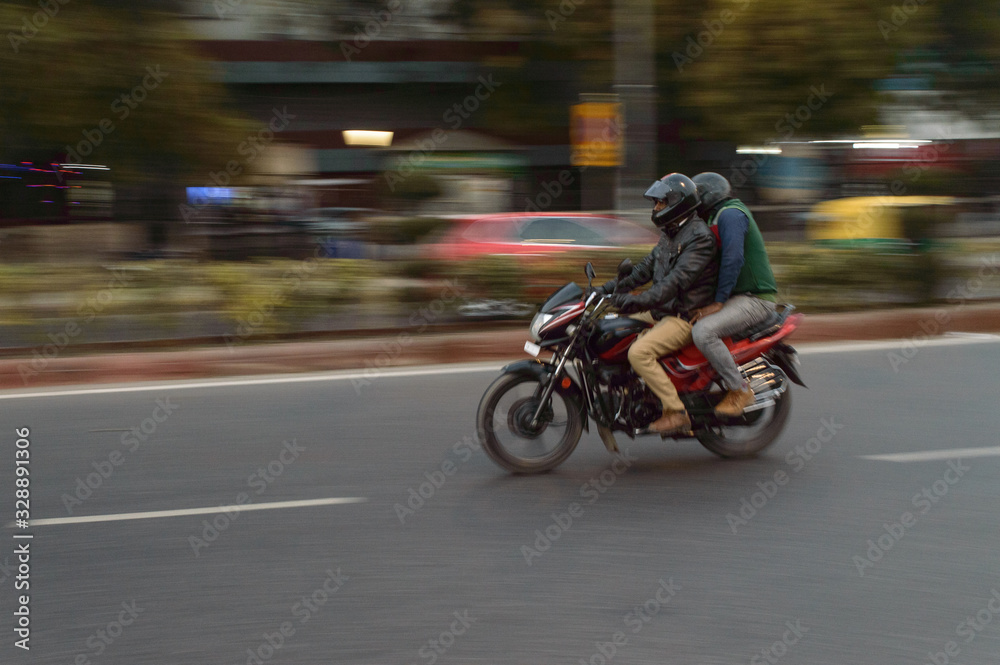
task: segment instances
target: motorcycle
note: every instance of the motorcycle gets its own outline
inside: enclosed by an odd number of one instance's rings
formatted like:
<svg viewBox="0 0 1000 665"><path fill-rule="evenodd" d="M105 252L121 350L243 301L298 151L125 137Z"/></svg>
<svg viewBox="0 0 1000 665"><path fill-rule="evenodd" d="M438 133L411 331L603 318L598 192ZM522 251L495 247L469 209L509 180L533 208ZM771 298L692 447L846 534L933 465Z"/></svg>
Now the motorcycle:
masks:
<svg viewBox="0 0 1000 665"><path fill-rule="evenodd" d="M623 432L631 438L653 433L648 426L661 415L662 405L628 363L628 348L650 324L611 312L610 297L593 289L594 267L586 263L587 291L572 281L553 293L542 305L530 325L525 351L534 357L507 365L481 398L476 418L479 438L489 457L507 471L526 474L541 473L555 468L571 455L592 418L602 442L611 454L619 452L614 432ZM790 381L804 387L796 351L784 341L798 326L803 316L786 304L769 320L725 341L756 398L739 417L718 417L713 410L726 393L717 374L699 350L692 344L660 360L691 417L691 433L661 434L662 439L696 438L705 448L722 457L750 457L762 451L777 439L791 411ZM617 268L620 280L632 272L631 261L626 259ZM548 360L539 359L543 351L552 354Z"/></svg>

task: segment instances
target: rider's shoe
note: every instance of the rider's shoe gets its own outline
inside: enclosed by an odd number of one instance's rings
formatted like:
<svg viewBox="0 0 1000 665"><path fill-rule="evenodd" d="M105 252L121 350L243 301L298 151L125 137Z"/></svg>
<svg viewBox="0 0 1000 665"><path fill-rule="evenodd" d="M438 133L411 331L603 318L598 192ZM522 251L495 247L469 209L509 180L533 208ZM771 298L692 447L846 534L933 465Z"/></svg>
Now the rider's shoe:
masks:
<svg viewBox="0 0 1000 665"><path fill-rule="evenodd" d="M753 391L749 388L745 388L738 390L730 390L724 397L716 407L714 411L717 416L730 417L736 417L742 415L746 407L754 403L755 399Z"/></svg>
<svg viewBox="0 0 1000 665"><path fill-rule="evenodd" d="M659 419L650 424L648 429L653 432L660 434L687 433L691 433L691 421L688 415L685 411L675 411L669 412L665 411Z"/></svg>

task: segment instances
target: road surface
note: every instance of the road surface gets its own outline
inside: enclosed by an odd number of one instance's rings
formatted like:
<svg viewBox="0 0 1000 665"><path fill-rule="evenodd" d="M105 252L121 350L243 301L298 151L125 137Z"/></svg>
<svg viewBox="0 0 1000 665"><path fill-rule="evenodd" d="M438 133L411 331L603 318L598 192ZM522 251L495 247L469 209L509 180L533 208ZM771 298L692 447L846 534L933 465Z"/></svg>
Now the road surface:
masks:
<svg viewBox="0 0 1000 665"><path fill-rule="evenodd" d="M757 460L729 461L714 457L695 442L620 441L628 452L616 462L591 432L564 466L545 476L515 477L502 472L474 447L474 410L499 365L410 370L361 379L348 374L0 393L3 420L2 623L1 663L241 664L246 663L405 665L415 664L798 663L813 665L995 664L1000 653L1000 414L997 385L1000 344L985 336L910 347L889 343L805 350L802 366L809 390L793 386L794 411L780 440ZM17 439L29 450L31 525L21 530L14 523ZM25 594L29 641L15 633ZM19 580L17 548L27 547L29 572Z"/></svg>

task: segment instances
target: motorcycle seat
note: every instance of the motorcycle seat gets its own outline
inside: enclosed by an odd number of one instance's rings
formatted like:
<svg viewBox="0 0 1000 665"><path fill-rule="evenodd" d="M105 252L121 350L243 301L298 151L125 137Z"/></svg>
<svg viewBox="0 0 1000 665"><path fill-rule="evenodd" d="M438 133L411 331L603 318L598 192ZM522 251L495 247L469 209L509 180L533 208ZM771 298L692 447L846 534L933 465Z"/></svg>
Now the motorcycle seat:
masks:
<svg viewBox="0 0 1000 665"><path fill-rule="evenodd" d="M744 340L753 342L773 334L780 330L788 318L796 309L793 305L783 304L765 320L753 327L731 337L721 339L731 351L738 343ZM676 353L677 360L684 366L688 368L695 368L707 363L707 359L695 345L691 344Z"/></svg>
<svg viewBox="0 0 1000 665"><path fill-rule="evenodd" d="M788 318L796 309L794 305L788 304L782 304L766 319L760 323L734 336L732 341L738 341L744 339L755 341L771 335L779 331Z"/></svg>

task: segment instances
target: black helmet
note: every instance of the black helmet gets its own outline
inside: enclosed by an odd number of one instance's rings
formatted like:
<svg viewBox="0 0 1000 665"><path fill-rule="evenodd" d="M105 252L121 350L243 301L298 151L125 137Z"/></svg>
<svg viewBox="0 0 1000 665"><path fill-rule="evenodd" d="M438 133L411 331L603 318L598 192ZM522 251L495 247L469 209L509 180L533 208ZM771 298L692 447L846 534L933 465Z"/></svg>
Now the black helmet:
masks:
<svg viewBox="0 0 1000 665"><path fill-rule="evenodd" d="M691 179L696 184L701 203L698 209L699 215L708 220L709 213L717 206L732 197L731 185L726 178L717 173L711 172L704 172L695 176Z"/></svg>
<svg viewBox="0 0 1000 665"><path fill-rule="evenodd" d="M652 222L659 228L665 231L686 219L698 208L700 201L695 183L690 178L679 173L671 173L653 183L649 189L645 192L644 197L653 202L663 201L666 205L661 211L654 210L651 216Z"/></svg>

